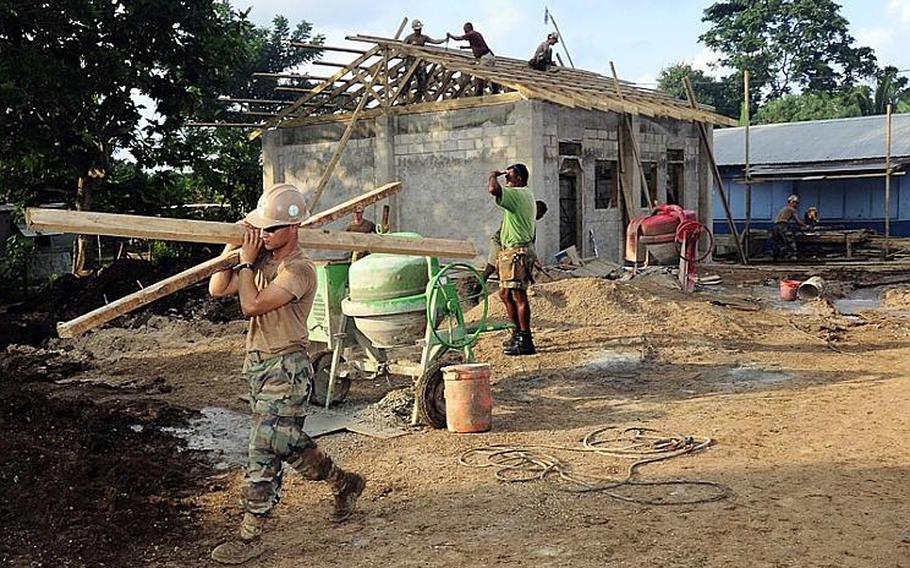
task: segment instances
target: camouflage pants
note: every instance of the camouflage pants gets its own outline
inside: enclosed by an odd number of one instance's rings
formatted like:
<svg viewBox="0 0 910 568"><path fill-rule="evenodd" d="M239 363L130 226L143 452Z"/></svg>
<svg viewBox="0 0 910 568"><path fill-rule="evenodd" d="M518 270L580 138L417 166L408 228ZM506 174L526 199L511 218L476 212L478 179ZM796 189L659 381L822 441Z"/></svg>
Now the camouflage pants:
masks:
<svg viewBox="0 0 910 568"><path fill-rule="evenodd" d="M293 463L301 461L301 455L308 449L315 449L316 445L304 431L305 412L313 378L313 371L306 351L300 351L264 359L255 353L249 353L244 365L244 372L249 381L252 422L248 450L248 467L242 486L242 495L245 510L256 515L265 515L277 504L280 498L283 474L282 467L285 462Z"/></svg>

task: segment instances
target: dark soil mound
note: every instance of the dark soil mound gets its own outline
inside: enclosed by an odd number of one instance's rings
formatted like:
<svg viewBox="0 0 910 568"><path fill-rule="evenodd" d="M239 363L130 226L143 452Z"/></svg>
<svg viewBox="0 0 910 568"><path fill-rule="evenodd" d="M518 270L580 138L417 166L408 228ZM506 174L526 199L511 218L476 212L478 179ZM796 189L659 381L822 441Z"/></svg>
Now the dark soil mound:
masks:
<svg viewBox="0 0 910 568"><path fill-rule="evenodd" d="M0 566L149 566L160 556L183 556L183 565L199 565L198 548L192 546L200 531L194 510L185 497L202 492L210 470L194 453L183 451L182 442L161 432L150 420L167 421L169 411L132 401L127 410L121 402L102 407L85 400L44 395L50 381L80 371L88 362L72 358L68 352L38 350L25 347L0 352L0 466Z"/></svg>
<svg viewBox="0 0 910 568"><path fill-rule="evenodd" d="M182 271L194 265L194 260L179 260L152 264L144 260L123 259L117 261L91 276L81 278L65 275L47 285L28 301L22 302L0 311L0 349L10 344L43 345L47 339L56 335L56 323L72 319ZM170 295L114 321L110 325L140 326L152 315L166 315L186 319L205 319L216 323L242 318L236 298L218 299L208 296L205 280L198 284Z"/></svg>

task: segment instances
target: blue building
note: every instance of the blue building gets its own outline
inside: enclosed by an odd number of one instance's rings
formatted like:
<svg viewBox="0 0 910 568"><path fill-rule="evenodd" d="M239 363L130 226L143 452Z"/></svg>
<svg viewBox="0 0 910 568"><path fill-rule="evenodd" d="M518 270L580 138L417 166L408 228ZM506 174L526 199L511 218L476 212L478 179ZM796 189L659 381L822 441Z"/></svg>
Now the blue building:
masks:
<svg viewBox="0 0 910 568"><path fill-rule="evenodd" d="M823 226L850 229L868 228L884 233L886 125L885 116L864 117L755 126L750 128L750 175L752 180L751 213L751 228L766 229L770 227L778 210L786 204L787 197L792 194L800 195L800 212L804 214L810 206L818 209ZM746 218L745 195L745 140L743 127L714 130L715 155L731 204L732 212L739 231L743 230ZM891 216L890 231L893 236L910 236L910 181L903 191L904 175L910 160L910 114L894 114L892 118L892 137ZM714 230L718 233L730 233L719 194L713 193Z"/></svg>

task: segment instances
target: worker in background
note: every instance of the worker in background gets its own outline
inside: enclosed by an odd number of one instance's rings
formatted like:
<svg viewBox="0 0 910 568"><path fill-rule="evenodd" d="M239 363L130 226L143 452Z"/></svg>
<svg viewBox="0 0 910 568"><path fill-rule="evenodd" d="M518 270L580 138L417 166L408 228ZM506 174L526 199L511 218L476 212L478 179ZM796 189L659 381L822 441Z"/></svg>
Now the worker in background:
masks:
<svg viewBox="0 0 910 568"><path fill-rule="evenodd" d="M537 48L533 56L529 61L529 66L534 69L540 71L548 71L552 67L555 72L556 69L553 60L553 53L552 48L558 41L558 34L554 32L547 35L547 37Z"/></svg>
<svg viewBox="0 0 910 568"><path fill-rule="evenodd" d="M313 371L307 354L308 338L307 320L316 292L316 274L313 263L305 256L298 243L298 230L301 222L310 215L302 193L290 184L278 184L260 198L257 209L246 216L244 223L247 229L240 252L240 262L235 267L214 274L209 281L209 291L215 298L238 294L243 314L249 318L244 373L248 380L252 419L246 474L241 487L241 500L244 511L238 538L219 545L212 552L212 558L219 563L240 564L260 555L263 550L261 537L265 523L281 495L283 464L290 466L308 480L328 482L334 495L334 520L341 521L348 517L365 486L365 479L358 474L344 471L322 452L304 430L307 402L313 387ZM237 247L229 244L224 253Z"/></svg>
<svg viewBox="0 0 910 568"><path fill-rule="evenodd" d="M352 222L347 225L344 232L375 233L376 229L375 223L369 220L364 218L364 207L358 205L354 210L352 214L353 218ZM366 251L360 252L356 251L351 254L351 263L370 254Z"/></svg>
<svg viewBox="0 0 910 568"><path fill-rule="evenodd" d="M486 66L493 66L495 63L495 58L493 53L488 46L480 33L474 30L472 23L468 22L463 25L464 35L457 36L447 32L447 39L452 39L458 41L467 41L469 46L460 46L461 49L471 49L476 63ZM486 83L484 79L477 77L475 80L475 95L479 96L483 95ZM496 95L499 91L499 85L495 83L491 83L491 92Z"/></svg>
<svg viewBox="0 0 910 568"><path fill-rule="evenodd" d="M404 43L417 46L423 46L427 44L433 44L437 45L445 43L445 39L436 40L422 33L423 25L420 20L416 19L412 21L412 28L413 32L404 38ZM417 90L421 93L425 92L427 79L426 67L421 63L415 70L414 75L417 81ZM413 64L413 59L409 58L407 65L408 67Z"/></svg>
<svg viewBox="0 0 910 568"><path fill-rule="evenodd" d="M497 260L500 287L499 294L511 321L515 327L512 341L502 350L505 355L530 355L536 353L530 326L531 312L527 292L534 263L533 252L533 242L536 232L534 192L527 185L529 174L526 165L517 163L501 171L491 171L488 180L488 192L494 196L497 205L503 209L500 238L502 248ZM505 187L501 186L498 180L499 176L505 176Z"/></svg>
<svg viewBox="0 0 910 568"><path fill-rule="evenodd" d="M486 265L482 273L482 279L485 283L493 273L497 271L497 263L499 254L502 250L501 239L501 234L502 226L494 233L490 236L490 248ZM536 209L535 221L540 221L548 211L548 207L546 203L540 200L535 201ZM535 260L534 267L546 273L546 271L537 257L536 252L532 246L532 255ZM536 231L532 243L536 243ZM533 284L533 273L531 280Z"/></svg>
<svg viewBox="0 0 910 568"><path fill-rule="evenodd" d="M798 226L802 229L807 227L798 214L799 198L796 194L789 196L787 205L780 210L775 217L772 229L773 248L772 253L774 259L789 258L795 259L797 255L797 249L795 237L791 227L791 221L795 221Z"/></svg>

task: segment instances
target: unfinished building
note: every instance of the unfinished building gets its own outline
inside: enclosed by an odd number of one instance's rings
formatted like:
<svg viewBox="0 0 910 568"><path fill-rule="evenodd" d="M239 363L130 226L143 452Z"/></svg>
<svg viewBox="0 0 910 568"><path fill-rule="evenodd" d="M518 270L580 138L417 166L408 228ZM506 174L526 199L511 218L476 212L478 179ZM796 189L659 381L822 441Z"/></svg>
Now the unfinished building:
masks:
<svg viewBox="0 0 910 568"><path fill-rule="evenodd" d="M627 220L659 202L675 203L697 211L701 221L709 225L712 218L708 161L699 136L699 122L708 125L709 141L712 124L733 124L732 120L670 96L590 72L560 67L555 73L532 70L526 61L496 57L494 66L477 65L471 56L454 50L425 46L419 47L384 38L357 36L348 38L373 44L340 70L269 120L262 128L264 187L280 182L294 183L326 207L392 180L403 181L404 192L392 201L392 228L474 241L482 252L502 216L485 189L488 172L523 161L530 169L529 187L549 206L549 214L538 224L537 247L541 258L547 258L574 244L580 254L621 261ZM378 210L366 213L375 220Z"/></svg>

